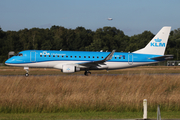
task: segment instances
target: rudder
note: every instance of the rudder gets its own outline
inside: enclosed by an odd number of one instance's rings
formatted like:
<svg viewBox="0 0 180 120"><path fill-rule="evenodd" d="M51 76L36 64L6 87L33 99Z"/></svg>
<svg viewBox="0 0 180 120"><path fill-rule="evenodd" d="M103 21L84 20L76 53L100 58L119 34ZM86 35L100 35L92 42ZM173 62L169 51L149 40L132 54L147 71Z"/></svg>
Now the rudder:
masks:
<svg viewBox="0 0 180 120"><path fill-rule="evenodd" d="M148 54L160 55L164 55L165 50L167 45L167 40L168 42L169 35L171 28L170 26L166 26L162 28L149 43L143 48L139 50L133 52L133 53Z"/></svg>

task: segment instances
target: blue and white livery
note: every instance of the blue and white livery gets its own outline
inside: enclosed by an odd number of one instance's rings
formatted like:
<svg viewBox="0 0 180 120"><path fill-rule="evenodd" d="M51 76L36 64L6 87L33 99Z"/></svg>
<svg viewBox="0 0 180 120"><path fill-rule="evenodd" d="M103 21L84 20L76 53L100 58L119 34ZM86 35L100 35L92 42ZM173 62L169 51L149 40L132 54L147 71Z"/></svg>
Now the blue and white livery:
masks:
<svg viewBox="0 0 180 120"><path fill-rule="evenodd" d="M26 76L29 76L28 72L30 67L52 68L60 69L63 73L72 73L77 72L83 70L85 71L84 75L89 75L92 73L88 71L91 70L97 70L108 69L106 70L119 69L132 67L139 66L154 63L168 59L172 58L172 55L164 55L171 27L163 27L149 43L143 48L139 50L135 51L131 53L117 52L116 53L114 49L112 52L98 52L76 51L66 51L44 50L28 50L20 52L15 56L12 57L5 62L6 65L22 67L27 71Z"/></svg>

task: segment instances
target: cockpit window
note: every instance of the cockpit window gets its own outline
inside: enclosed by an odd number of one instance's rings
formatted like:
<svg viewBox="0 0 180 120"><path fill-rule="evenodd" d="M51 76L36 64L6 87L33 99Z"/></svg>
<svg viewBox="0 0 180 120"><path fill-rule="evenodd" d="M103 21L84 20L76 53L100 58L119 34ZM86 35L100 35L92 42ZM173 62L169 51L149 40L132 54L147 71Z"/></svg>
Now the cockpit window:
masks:
<svg viewBox="0 0 180 120"><path fill-rule="evenodd" d="M18 54L15 55L17 56L23 56L23 54L22 53L18 53Z"/></svg>

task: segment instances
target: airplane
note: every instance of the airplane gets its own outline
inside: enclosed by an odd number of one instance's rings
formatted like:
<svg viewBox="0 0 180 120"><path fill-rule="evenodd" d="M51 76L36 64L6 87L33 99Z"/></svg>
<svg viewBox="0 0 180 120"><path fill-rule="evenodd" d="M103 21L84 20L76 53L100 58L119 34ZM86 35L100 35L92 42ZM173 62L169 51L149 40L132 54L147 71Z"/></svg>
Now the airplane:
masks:
<svg viewBox="0 0 180 120"><path fill-rule="evenodd" d="M109 21L114 19L112 19L112 18L108 18Z"/></svg>
<svg viewBox="0 0 180 120"><path fill-rule="evenodd" d="M115 52L115 50L112 50L112 52L106 52L100 51L96 52L88 51L71 51L43 50L27 50L19 52L18 54L10 58L6 61L5 62L6 65L13 66L23 67L26 71L25 77L29 76L29 68L33 67L40 68L52 68L59 69L64 73L72 73L84 70L84 75L88 76L89 75L91 74L90 70L104 70L102 69L110 70L126 68L134 67L144 65L155 63L165 60L170 59L172 59L173 55L164 55L165 50L166 48L171 27L167 26L166 26L161 29L149 43L143 48L139 50L130 53L129 51L128 53L122 52Z"/></svg>

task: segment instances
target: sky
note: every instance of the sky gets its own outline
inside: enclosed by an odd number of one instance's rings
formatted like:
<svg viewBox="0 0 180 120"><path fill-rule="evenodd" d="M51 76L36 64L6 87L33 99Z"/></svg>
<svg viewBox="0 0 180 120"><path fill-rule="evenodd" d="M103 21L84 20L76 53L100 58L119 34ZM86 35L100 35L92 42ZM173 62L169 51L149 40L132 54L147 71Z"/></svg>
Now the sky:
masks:
<svg viewBox="0 0 180 120"><path fill-rule="evenodd" d="M173 30L180 28L180 0L0 0L0 26L3 31L18 31L26 28L30 29L35 27L38 28L49 28L54 25L61 26L70 29L75 29L80 26L93 31L95 31L99 28L102 28L106 26L115 27L123 31L126 35L131 36L138 34L140 34L146 30L150 31L155 34L164 26L171 26ZM110 21L106 19L110 18L109 17L114 19Z"/></svg>

